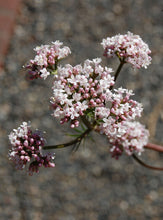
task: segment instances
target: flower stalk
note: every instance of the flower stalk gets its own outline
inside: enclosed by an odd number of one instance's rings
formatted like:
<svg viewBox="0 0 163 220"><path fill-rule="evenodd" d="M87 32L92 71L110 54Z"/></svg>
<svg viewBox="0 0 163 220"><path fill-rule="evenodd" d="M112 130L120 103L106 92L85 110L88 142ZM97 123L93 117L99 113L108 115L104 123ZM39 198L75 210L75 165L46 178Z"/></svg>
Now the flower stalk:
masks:
<svg viewBox="0 0 163 220"><path fill-rule="evenodd" d="M132 156L136 162L137 162L141 165L149 169L151 169L161 171L163 170L163 167L154 167L150 165L148 165L141 160L134 154Z"/></svg>
<svg viewBox="0 0 163 220"><path fill-rule="evenodd" d="M63 148L74 145L78 143L81 143L82 140L88 136L88 135L92 130L93 129L89 128L88 129L75 139L69 142L62 144L55 145L49 146L44 146L43 149L45 150L54 149L58 149Z"/></svg>
<svg viewBox="0 0 163 220"><path fill-rule="evenodd" d="M150 150L153 150L159 152L163 152L163 146L151 143L149 143L143 147Z"/></svg>
<svg viewBox="0 0 163 220"><path fill-rule="evenodd" d="M114 77L114 81L115 83L117 79L123 66L125 63L125 61L124 60L120 60L120 63L115 73ZM113 84L110 88L110 90L112 90L114 86Z"/></svg>
<svg viewBox="0 0 163 220"><path fill-rule="evenodd" d="M115 73L114 80L115 81L116 81L122 68L125 63L125 60L123 59L119 61L121 62L120 63Z"/></svg>

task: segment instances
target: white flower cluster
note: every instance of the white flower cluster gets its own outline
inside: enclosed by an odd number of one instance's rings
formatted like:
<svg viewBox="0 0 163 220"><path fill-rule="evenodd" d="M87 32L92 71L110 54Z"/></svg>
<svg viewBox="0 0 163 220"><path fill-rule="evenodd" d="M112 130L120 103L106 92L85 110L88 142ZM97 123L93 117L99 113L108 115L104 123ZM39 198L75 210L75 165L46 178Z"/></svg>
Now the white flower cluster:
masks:
<svg viewBox="0 0 163 220"><path fill-rule="evenodd" d="M147 44L141 39L139 35L134 35L133 33L129 32L126 33L128 34L122 35L119 34L112 37L109 37L105 39L103 39L102 43L101 43L104 49L104 56L105 56L109 58L114 56L118 56L119 58L125 62L132 64L133 67L136 68L140 68L142 67L147 68L147 67L151 62L151 58L149 55L151 52Z"/></svg>
<svg viewBox="0 0 163 220"><path fill-rule="evenodd" d="M149 133L141 123L135 121L137 117L140 117L143 109L141 104L131 98L134 94L132 90L128 90L123 88L113 89L116 78L123 63L130 63L135 68L147 67L151 62L150 51L147 44L138 36L130 32L124 35L117 35L103 39L102 43L101 43L104 49L104 56L109 58L114 56L118 57L121 63L114 77L110 75L113 71L112 69L101 65L101 58L97 58L92 60L86 60L82 66L81 64L74 66L68 64L64 66L58 66L58 61L72 53L68 47L61 47L62 43L58 41L53 42L52 45L44 45L35 48L36 54L35 58L26 66L30 79L41 78L45 79L52 73L54 74L53 93L51 99L51 103L53 111L52 115L57 118L60 118L60 123L70 122L72 128L79 126L80 117L85 118L90 125L95 125L96 131L106 135L109 141L112 146L111 151L113 157L118 158L124 150L129 156L134 152L141 153L143 150L143 146L147 144ZM21 139L21 134L24 139L24 134L26 125L25 124L9 136L12 145L16 145L17 146ZM32 164L30 169L35 171L38 169L37 164ZM48 165L44 162L49 159L47 156L44 160L43 165ZM31 132L28 138L31 139ZM40 156L41 160L44 156Z"/></svg>
<svg viewBox="0 0 163 220"><path fill-rule="evenodd" d="M111 117L106 118L102 120L105 122L100 125L100 132L105 134L108 138L109 141L112 146L110 151L111 151L113 157L118 158L122 153L124 151L129 155L130 155L134 152L141 154L141 151L142 153L144 149L143 147L148 143L149 133L147 129L145 129L145 126L138 122L129 120L118 122L115 123L115 120Z"/></svg>
<svg viewBox="0 0 163 220"><path fill-rule="evenodd" d="M121 88L111 90L110 88L114 83L113 78L110 74L113 70L100 65L101 60L97 58L93 60L86 60L83 65L78 65L74 67L68 65L58 68L58 74L55 78L53 89L52 105L54 110L53 115L54 117L61 118L61 123L71 121L71 128L79 126L79 117L83 115L87 115L91 114L93 119L98 122L97 130L101 133L105 134L108 138L113 147L112 148L112 155L116 157L122 153L120 149L125 150L127 154L131 154L133 151L138 152L142 152L144 144L147 144L148 134L147 130L139 122L133 122L136 117L140 117L143 109L141 104L130 98L133 95L133 91Z"/></svg>
<svg viewBox="0 0 163 220"><path fill-rule="evenodd" d="M109 109L105 107L101 108L97 108L95 111L95 119L101 119L102 121L97 129L101 133L107 136L110 143L113 147L111 149L112 155L117 158L122 154L123 150L129 155L134 151L140 154L143 150L143 146L147 144L149 134L145 127L138 122L134 121L136 117L140 117L143 109L141 104L131 99L130 96L133 95L132 90L123 89L122 87L118 89L114 89L112 96L112 100Z"/></svg>
<svg viewBox="0 0 163 220"><path fill-rule="evenodd" d="M30 60L29 64L24 67L27 69L28 69L29 78L32 79L41 78L46 79L49 74L50 76L50 72L55 69L58 62L60 60L66 57L71 53L70 48L66 46L62 47L61 47L63 43L59 41L55 41L50 45L45 45L37 46L34 50L36 51L36 55L34 59L32 60Z"/></svg>
<svg viewBox="0 0 163 220"><path fill-rule="evenodd" d="M95 108L100 107L104 107L104 102L112 100L112 93L109 88L114 84L114 78L110 74L113 70L110 68L104 68L100 65L101 59L96 58L98 59L88 60L85 61L83 67L80 65L73 67L71 65L67 65L64 67L58 67L58 74L55 78L53 89L53 96L51 100L54 111L53 116L62 118L61 123L67 122L67 121L71 120L71 127L76 127L80 124L78 118L86 113L90 112L95 113Z"/></svg>
<svg viewBox="0 0 163 220"><path fill-rule="evenodd" d="M10 143L13 145L17 145L15 144L19 145L20 144L20 140L19 139L26 137L28 133L29 126L27 122L23 122L17 129L13 129L13 132L10 133L9 136Z"/></svg>

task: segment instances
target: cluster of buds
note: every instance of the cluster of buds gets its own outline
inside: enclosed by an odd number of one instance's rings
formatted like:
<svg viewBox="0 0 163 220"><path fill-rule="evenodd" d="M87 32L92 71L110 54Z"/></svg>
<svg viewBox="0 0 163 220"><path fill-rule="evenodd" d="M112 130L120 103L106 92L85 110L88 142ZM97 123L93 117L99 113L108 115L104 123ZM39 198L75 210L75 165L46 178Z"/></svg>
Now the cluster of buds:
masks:
<svg viewBox="0 0 163 220"><path fill-rule="evenodd" d="M17 129L15 129L10 133L9 138L12 148L9 152L9 159L14 162L16 168L20 170L24 169L27 163L30 163L28 170L30 176L31 174L32 176L33 172L39 173L39 167L43 166L46 167L53 167L56 165L52 162L54 158L54 154L48 153L44 155L42 152L42 147L43 147L45 143L45 139L44 139L39 131L35 131L34 134L30 128L30 126L27 122L23 122Z"/></svg>

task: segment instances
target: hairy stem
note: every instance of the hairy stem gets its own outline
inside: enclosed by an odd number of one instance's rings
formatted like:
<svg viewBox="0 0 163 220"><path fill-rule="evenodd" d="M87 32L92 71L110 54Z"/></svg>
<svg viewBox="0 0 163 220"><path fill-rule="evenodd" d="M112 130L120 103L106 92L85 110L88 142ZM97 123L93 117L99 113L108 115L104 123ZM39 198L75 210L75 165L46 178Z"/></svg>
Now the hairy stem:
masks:
<svg viewBox="0 0 163 220"><path fill-rule="evenodd" d="M149 169L158 170L160 171L163 170L163 167L155 167L148 165L142 161L134 154L132 156L134 159L135 160L140 164L145 167Z"/></svg>
<svg viewBox="0 0 163 220"><path fill-rule="evenodd" d="M78 137L75 139L69 142L62 144L55 145L49 146L44 146L43 149L45 150L50 149L54 149L63 148L76 144L81 142L83 138L87 137L89 133L94 129L92 128L88 128L87 130Z"/></svg>

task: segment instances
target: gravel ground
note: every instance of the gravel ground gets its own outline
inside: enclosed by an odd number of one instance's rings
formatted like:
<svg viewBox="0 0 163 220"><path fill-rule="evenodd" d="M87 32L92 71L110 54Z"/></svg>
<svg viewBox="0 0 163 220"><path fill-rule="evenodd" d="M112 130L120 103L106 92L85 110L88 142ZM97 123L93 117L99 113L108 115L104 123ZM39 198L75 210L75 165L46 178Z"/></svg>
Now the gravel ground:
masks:
<svg viewBox="0 0 163 220"><path fill-rule="evenodd" d="M95 142L88 140L85 146L80 148L76 153L71 154L71 149L56 150L56 169L42 169L39 175L27 176L24 172L16 171L9 163L6 157L9 146L7 136L12 129L17 127L23 121L31 121L33 127L47 131L48 144L58 143L69 138L64 134L70 132L68 125L60 127L59 122L54 120L50 115L49 104L49 98L51 94L51 80L44 81L38 80L30 82L26 80L24 71L21 67L34 55L32 48L38 45L57 40L62 41L72 49L72 55L65 61L72 64L80 63L87 58L91 59L100 56L103 52L100 42L108 36L129 31L140 35L149 46L152 51L152 63L147 70L141 70L133 72L129 66L125 67L118 80L117 85L122 85L135 91L135 98L144 104L144 114L141 121L146 124L151 134L150 141L163 144L163 80L161 59L163 52L162 41L163 31L162 26L163 22L163 4L161 0L122 0L65 0L28 0L24 0L18 17L14 35L12 39L3 74L0 77L0 147L0 219L23 220L139 220L163 220L163 173L159 171L152 171L140 166L131 157L123 156L117 161L110 157L107 142L103 137L93 134ZM155 152L147 151L142 155L142 159L153 165L162 166L163 155ZM109 66L116 68L115 60L110 60Z"/></svg>

